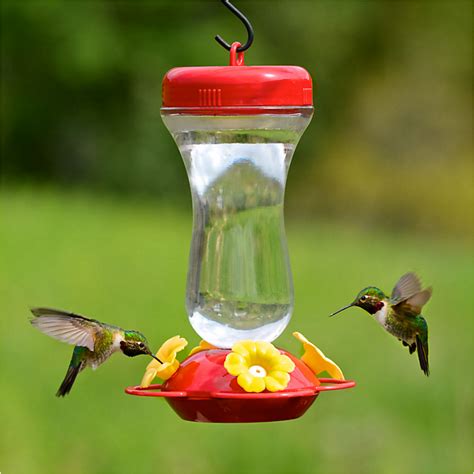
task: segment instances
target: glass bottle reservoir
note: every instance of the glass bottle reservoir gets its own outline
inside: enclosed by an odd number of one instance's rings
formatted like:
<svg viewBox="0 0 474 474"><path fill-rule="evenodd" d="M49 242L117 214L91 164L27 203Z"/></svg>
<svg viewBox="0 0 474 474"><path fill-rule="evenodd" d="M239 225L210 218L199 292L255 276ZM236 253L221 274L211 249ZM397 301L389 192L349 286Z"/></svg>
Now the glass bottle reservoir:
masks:
<svg viewBox="0 0 474 474"><path fill-rule="evenodd" d="M186 306L191 325L204 340L218 347L229 348L235 341L246 339L272 341L280 335L289 322L293 307L293 287L283 221L284 192L288 170L297 142L310 120L313 108L307 107L291 114L238 116L194 116L162 112L164 121L176 141L186 166L192 194L194 219L187 285Z"/></svg>
<svg viewBox="0 0 474 474"><path fill-rule="evenodd" d="M244 66L243 53L236 54L238 43L233 43L230 54L230 66L175 68L167 73L163 82L163 104L161 111L164 122L177 144L187 170L193 201L193 230L186 291L186 309L192 326L202 339L220 348L230 348L237 341L246 339L272 342L281 334L290 320L294 301L292 280L284 228L283 204L287 174L295 148L313 113L311 76L303 68L292 66Z"/></svg>

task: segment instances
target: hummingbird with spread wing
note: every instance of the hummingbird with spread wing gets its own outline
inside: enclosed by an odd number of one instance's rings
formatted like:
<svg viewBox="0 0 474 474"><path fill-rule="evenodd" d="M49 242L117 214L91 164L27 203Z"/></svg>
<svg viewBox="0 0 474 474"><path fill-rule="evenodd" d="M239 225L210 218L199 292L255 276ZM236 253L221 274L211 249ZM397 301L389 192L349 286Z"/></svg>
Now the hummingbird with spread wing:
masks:
<svg viewBox="0 0 474 474"><path fill-rule="evenodd" d="M425 375L429 376L428 343L428 325L421 313L423 307L431 297L432 292L431 288L422 289L420 281L416 274L411 272L402 276L394 287L391 296L387 296L381 289L372 286L362 289L358 294L353 302L330 315L333 316L351 307L356 306L363 309L373 316L382 327L388 332L399 339L403 345L408 347L409 353L417 352L420 366Z"/></svg>
<svg viewBox="0 0 474 474"><path fill-rule="evenodd" d="M45 334L64 342L75 345L70 363L65 377L55 396L62 397L69 393L78 374L88 366L94 370L105 361L114 353L120 351L126 356L131 357L143 354L150 356L161 362L157 357L153 355L143 334L134 330L126 330L119 327L107 324L76 314L60 310L47 308L34 308L30 310L35 317L31 320L31 324Z"/></svg>

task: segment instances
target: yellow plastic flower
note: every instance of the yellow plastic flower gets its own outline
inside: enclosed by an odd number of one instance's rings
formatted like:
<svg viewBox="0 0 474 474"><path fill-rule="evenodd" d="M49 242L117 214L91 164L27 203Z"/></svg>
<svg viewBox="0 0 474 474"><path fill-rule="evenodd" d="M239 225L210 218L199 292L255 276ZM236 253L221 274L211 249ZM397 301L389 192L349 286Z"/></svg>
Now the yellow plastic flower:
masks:
<svg viewBox="0 0 474 474"><path fill-rule="evenodd" d="M325 371L329 373L331 377L336 379L345 380L342 370L331 360L324 355L322 351L309 341L299 332L294 332L293 336L301 342L305 351L301 359L313 372L316 376Z"/></svg>
<svg viewBox="0 0 474 474"><path fill-rule="evenodd" d="M193 355L199 352L206 350L218 349L218 348L203 340L201 340L198 346L195 347L190 351L189 356Z"/></svg>
<svg viewBox="0 0 474 474"><path fill-rule="evenodd" d="M167 380L179 369L179 362L176 358L176 354L187 346L188 342L179 336L174 336L166 341L160 348L156 354L156 357L162 361L162 364L154 359L149 363L141 382L141 387L145 388L149 386L155 377L159 377L163 380Z"/></svg>
<svg viewBox="0 0 474 474"><path fill-rule="evenodd" d="M225 360L224 366L230 374L237 377L237 383L247 392L261 392L266 389L271 392L284 390L288 385L290 378L289 374L295 369L295 365L288 356L282 354L271 343L260 341L241 341L234 344L232 348L232 352L228 354Z"/></svg>

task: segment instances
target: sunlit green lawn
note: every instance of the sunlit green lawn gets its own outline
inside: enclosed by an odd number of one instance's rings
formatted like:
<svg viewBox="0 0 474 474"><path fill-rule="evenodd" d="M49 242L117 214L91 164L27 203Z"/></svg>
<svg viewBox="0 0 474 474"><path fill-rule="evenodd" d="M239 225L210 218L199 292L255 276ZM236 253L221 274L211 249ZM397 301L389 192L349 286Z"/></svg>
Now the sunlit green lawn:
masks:
<svg viewBox="0 0 474 474"><path fill-rule="evenodd" d="M473 251L465 244L432 238L363 233L334 225L287 222L289 243L297 304L290 326L276 343L298 354L301 349L290 333L297 329L322 348L359 385L353 390L322 394L303 419L271 424L231 425L198 424L181 421L162 400L131 397L123 393L124 386L139 383L147 358L128 359L117 355L96 372L87 371L80 375L70 396L61 400L53 396L64 375L72 349L35 331L28 323L28 306L45 305L72 310L145 333L155 349L168 337L179 333L195 345L199 339L189 326L183 306L191 225L190 215L147 203L130 203L78 194L63 194L28 189L3 191L3 237L1 243L1 313L0 470L1 474L110 473L275 473L467 473L473 471L473 332L474 326ZM424 377L415 358L362 311L355 308L331 320L327 315L344 304L362 287L374 283L389 291L398 277L407 270L416 270L435 291L424 312L430 327L431 377Z"/></svg>

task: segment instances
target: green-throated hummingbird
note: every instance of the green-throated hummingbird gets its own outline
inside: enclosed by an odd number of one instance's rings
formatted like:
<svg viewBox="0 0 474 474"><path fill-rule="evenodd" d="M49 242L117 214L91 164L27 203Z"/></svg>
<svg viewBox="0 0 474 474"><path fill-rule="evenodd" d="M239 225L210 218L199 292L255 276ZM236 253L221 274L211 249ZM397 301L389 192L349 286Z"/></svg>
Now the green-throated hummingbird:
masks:
<svg viewBox="0 0 474 474"><path fill-rule="evenodd" d="M64 379L56 394L59 398L69 393L78 374L89 365L94 370L111 356L115 352L120 351L127 356L132 357L142 354L146 354L161 362L158 358L154 356L148 346L148 342L143 334L134 330L125 330L119 327L103 323L77 314L49 308L32 308L32 312L35 317L31 320L31 324L45 334L64 342L75 345L71 361Z"/></svg>
<svg viewBox="0 0 474 474"><path fill-rule="evenodd" d="M330 315L333 316L353 306L358 306L374 316L377 321L391 334L399 339L404 346L408 346L410 354L417 351L420 365L425 375L429 376L428 345L428 324L421 314L422 308L431 297L432 289L428 288L423 290L420 281L416 275L410 272L402 276L395 286L390 297L378 288L370 286L360 291L353 302Z"/></svg>

